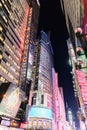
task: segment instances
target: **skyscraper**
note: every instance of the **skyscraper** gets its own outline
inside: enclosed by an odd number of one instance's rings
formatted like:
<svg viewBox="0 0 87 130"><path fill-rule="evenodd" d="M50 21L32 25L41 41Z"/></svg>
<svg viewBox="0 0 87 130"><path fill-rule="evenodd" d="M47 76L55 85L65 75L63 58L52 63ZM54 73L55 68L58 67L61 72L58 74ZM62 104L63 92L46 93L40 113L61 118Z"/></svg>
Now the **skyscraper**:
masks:
<svg viewBox="0 0 87 130"><path fill-rule="evenodd" d="M4 1L6 0L1 0L0 3L0 93L2 93L2 96L0 98L1 103L0 106L2 108L3 106L6 110L6 106L2 105L2 101L1 101L3 98L4 102L7 100L7 105L9 113L4 111L1 109L0 108L0 112L1 116L4 112L6 114L3 116L12 116L11 111L13 111L14 108L16 111L13 117L15 117L16 112L17 114L18 109L17 107L17 111L15 108L18 102L24 100L23 97L27 97L28 99L29 93L29 89L30 85L28 86L27 84L31 82L31 78L33 58L34 45L37 34L38 23L39 13L39 2L35 0L10 0ZM12 98L12 96L16 96L14 97L17 98L17 102L16 102L15 106L13 105L15 100L11 102L13 102L13 104L10 102ZM9 82L11 84L8 89ZM12 105L12 109L10 108L11 103ZM20 100L20 95L22 98L22 100ZM22 91L24 93L21 93L21 89ZM3 83L7 83L7 85L5 84ZM5 94L5 98L4 96L3 94ZM7 90L7 92L5 91L4 90ZM28 88L28 92L27 90ZM3 92L4 91L4 93L1 92Z"/></svg>
<svg viewBox="0 0 87 130"><path fill-rule="evenodd" d="M22 70L24 69L23 66L24 65L23 62L27 59L24 59L25 55L27 55L28 55L26 51L26 54L25 54L25 50L28 51L28 47L30 42L32 42L33 38L35 38L36 33L37 29L39 12L39 8L36 1L35 0L26 2L28 1L25 0L24 2L23 0L19 1L15 0L15 1L10 0L6 1L2 0L0 2L0 71L0 83L10 82L17 85L18 87L20 77L21 67L22 64ZM26 72L23 71L21 74L21 75L25 77L26 76L24 76ZM37 14L36 16L34 15Z"/></svg>
<svg viewBox="0 0 87 130"><path fill-rule="evenodd" d="M40 39L36 41L36 43L34 55L33 71L32 78L33 76L32 81L32 102L31 106L32 105L28 113L28 118L29 124L33 124L28 126L31 128L33 127L38 128L47 129L47 128L51 129L52 127L52 70L53 64L52 55L52 51L51 44L49 38L45 33L46 32L41 31Z"/></svg>
<svg viewBox="0 0 87 130"><path fill-rule="evenodd" d="M27 19L29 11L29 7L26 1L22 3L22 1L7 1L1 0L0 3L0 44L0 71L0 81L1 83L6 82L11 82L18 85L20 74L20 61L23 49L24 41L25 37L25 33L27 22L28 19ZM26 13L25 11L25 7L27 8Z"/></svg>
<svg viewBox="0 0 87 130"><path fill-rule="evenodd" d="M45 129L56 130L59 128L60 130L65 128L66 117L65 116L64 99L63 101L62 89L60 92L60 89L58 87L58 77L54 69L53 60L53 53L50 40L47 34L43 31L41 31L41 33L38 39L36 39L34 51L34 60L32 70L32 82L30 94L28 105L27 115L26 118L28 123L27 126L28 129ZM60 125L61 123L61 127Z"/></svg>

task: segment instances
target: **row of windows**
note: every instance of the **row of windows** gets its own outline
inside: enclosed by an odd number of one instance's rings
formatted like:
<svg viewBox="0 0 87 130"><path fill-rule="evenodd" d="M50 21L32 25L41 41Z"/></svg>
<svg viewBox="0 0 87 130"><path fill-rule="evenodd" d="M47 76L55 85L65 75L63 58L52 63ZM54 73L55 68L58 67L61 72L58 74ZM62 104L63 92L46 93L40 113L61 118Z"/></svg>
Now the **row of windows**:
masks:
<svg viewBox="0 0 87 130"><path fill-rule="evenodd" d="M4 37L4 34L6 34L6 29L7 28L3 27L2 23L0 23L0 33L2 33Z"/></svg>
<svg viewBox="0 0 87 130"><path fill-rule="evenodd" d="M46 77L52 78L51 77L51 71L47 71L46 69L42 68L43 69L39 69L39 72Z"/></svg>
<svg viewBox="0 0 87 130"><path fill-rule="evenodd" d="M16 66L19 67L16 62L17 61L19 61L18 57L16 56L12 50L7 44L5 41L5 46L8 48L10 56L9 56ZM13 57L14 57L14 58L13 59Z"/></svg>
<svg viewBox="0 0 87 130"><path fill-rule="evenodd" d="M5 27L6 29L7 24L7 20L5 16L3 15L2 17L0 13L0 23L2 23Z"/></svg>
<svg viewBox="0 0 87 130"><path fill-rule="evenodd" d="M15 21L16 25L18 24L20 27L23 20L23 16L22 14L20 18L19 14L18 16L17 7L14 11L15 14L18 19L18 22Z"/></svg>
<svg viewBox="0 0 87 130"><path fill-rule="evenodd" d="M14 29L19 33L20 36L22 34L23 26L22 25L25 25L23 24L23 20L25 15L24 13L24 11L21 5L20 2L18 3L18 1L15 0L12 5L11 9L12 8L11 12L10 12L10 20L13 21L13 24L14 24ZM14 6L15 5L15 6ZM17 5L17 6L16 5ZM14 8L13 8L14 7Z"/></svg>
<svg viewBox="0 0 87 130"><path fill-rule="evenodd" d="M8 82L4 77L0 75L0 82L4 82L2 83Z"/></svg>
<svg viewBox="0 0 87 130"><path fill-rule="evenodd" d="M11 9L11 3L10 5L9 0L0 0L4 3L2 4L5 4L10 11Z"/></svg>
<svg viewBox="0 0 87 130"><path fill-rule="evenodd" d="M0 32L3 33L3 37L6 32L7 26L1 16L0 17Z"/></svg>
<svg viewBox="0 0 87 130"><path fill-rule="evenodd" d="M12 48L8 48L10 47L6 44L6 46L9 51L9 52L6 51L5 49L5 53L7 56L8 57L6 58L2 57L2 54L3 50L1 48L0 53L0 59L1 59L5 62L7 62L7 58L8 59L8 61L10 60L13 66L14 63L15 69L16 67L18 71L20 67L17 65L17 64L13 59L12 57L14 57L14 55L12 55L13 53L14 52L10 49ZM9 53L10 51L12 54ZM11 54L12 56L11 58Z"/></svg>
<svg viewBox="0 0 87 130"><path fill-rule="evenodd" d="M12 38L19 48L20 48L19 43L19 41L17 41L17 37L18 36L14 35L13 31L9 28L8 30L9 34ZM13 33L13 34L12 35L12 33Z"/></svg>
<svg viewBox="0 0 87 130"><path fill-rule="evenodd" d="M11 70L15 72L16 75L20 75L19 74L15 69L15 67L14 69L12 65L11 67L11 65L4 56L3 58L2 56L2 59L6 64L9 68L10 67Z"/></svg>
<svg viewBox="0 0 87 130"><path fill-rule="evenodd" d="M5 38L6 37L2 34L4 33L0 34L0 41L4 42Z"/></svg>
<svg viewBox="0 0 87 130"><path fill-rule="evenodd" d="M6 50L5 52L8 57L9 60L10 58L11 63L12 63L19 69L20 68L17 64L12 58L10 55Z"/></svg>
<svg viewBox="0 0 87 130"><path fill-rule="evenodd" d="M5 3L3 2L1 1L3 0L1 0L0 4L0 8L2 8L2 12L3 10L5 15L8 19L9 15L8 11L9 11Z"/></svg>
<svg viewBox="0 0 87 130"><path fill-rule="evenodd" d="M19 42L20 43L21 42L17 35L12 27L13 25L14 28L14 25L11 19L10 20L9 18L10 22L9 26L12 31ZM19 46L17 47L20 47L19 44L15 43ZM12 26L10 25L12 24Z"/></svg>
<svg viewBox="0 0 87 130"><path fill-rule="evenodd" d="M10 27L13 32L15 35L18 41L19 39L19 42L20 42L19 38L16 36L16 32L15 34L14 32L11 27ZM21 47L19 45L19 43L18 44L16 40L15 43L19 46L17 47ZM15 40L13 36L12 36L14 40ZM6 2L5 2L6 4L8 3ZM4 6L3 9L4 11ZM12 21L11 22L13 25ZM4 1L3 2L4 4ZM10 3L9 2L9 4L10 4ZM12 10L11 9L11 11L12 11ZM10 14L11 14L11 13L10 12ZM10 20L11 20L11 19L10 18ZM11 34L10 33L10 35L11 35Z"/></svg>
<svg viewBox="0 0 87 130"><path fill-rule="evenodd" d="M0 42L2 47L3 47L5 42L4 43L4 38L2 34L0 34ZM19 53L17 51L17 50L13 52L12 49L9 48L7 44L6 45L10 50L12 54L13 56L14 54L14 57L18 60L19 60L16 55L18 55L16 54L15 56L14 52L17 52L18 54L19 56ZM14 47L12 42L11 41L9 37L7 36L10 41L10 44L11 42L13 47ZM15 47L14 50L16 49ZM1 29L2 29L2 28L1 27Z"/></svg>
<svg viewBox="0 0 87 130"><path fill-rule="evenodd" d="M46 84L50 84L50 80L46 79L48 78L43 78L45 77L40 75L39 77L40 81L45 83Z"/></svg>
<svg viewBox="0 0 87 130"><path fill-rule="evenodd" d="M19 74L10 64L10 63L7 62L5 58L2 59L4 59L3 62L4 60L6 64L10 70L8 71L12 71L9 73L13 73L17 78Z"/></svg>
<svg viewBox="0 0 87 130"><path fill-rule="evenodd" d="M4 67L0 65L0 69L5 73L13 80L17 83L18 83L18 80L9 72L8 71L8 70L4 68Z"/></svg>
<svg viewBox="0 0 87 130"><path fill-rule="evenodd" d="M32 105L36 105L37 97L37 93L34 93L32 99ZM44 95L42 93L41 97L40 104L44 104Z"/></svg>

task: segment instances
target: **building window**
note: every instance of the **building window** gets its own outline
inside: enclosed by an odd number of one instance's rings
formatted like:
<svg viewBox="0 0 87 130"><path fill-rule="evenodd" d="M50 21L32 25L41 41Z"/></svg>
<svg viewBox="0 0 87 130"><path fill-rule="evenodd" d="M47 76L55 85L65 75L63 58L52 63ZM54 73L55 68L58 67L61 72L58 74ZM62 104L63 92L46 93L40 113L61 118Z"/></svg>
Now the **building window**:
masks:
<svg viewBox="0 0 87 130"><path fill-rule="evenodd" d="M33 93L32 101L32 105L36 105L36 101L37 95L36 93Z"/></svg>
<svg viewBox="0 0 87 130"><path fill-rule="evenodd" d="M41 95L41 104L44 104L44 95Z"/></svg>
<svg viewBox="0 0 87 130"><path fill-rule="evenodd" d="M3 57L2 59L6 64L7 60L7 59Z"/></svg>
<svg viewBox="0 0 87 130"><path fill-rule="evenodd" d="M6 50L5 52L8 57L9 55L9 54Z"/></svg>

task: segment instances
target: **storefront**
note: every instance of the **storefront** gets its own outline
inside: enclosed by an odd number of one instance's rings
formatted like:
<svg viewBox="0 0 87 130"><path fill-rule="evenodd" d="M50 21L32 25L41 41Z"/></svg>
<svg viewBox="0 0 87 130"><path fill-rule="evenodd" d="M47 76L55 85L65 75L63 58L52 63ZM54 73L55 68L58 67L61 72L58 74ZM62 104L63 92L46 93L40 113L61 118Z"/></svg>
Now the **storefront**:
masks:
<svg viewBox="0 0 87 130"><path fill-rule="evenodd" d="M0 125L0 130L24 130L24 129L11 127L4 126Z"/></svg>

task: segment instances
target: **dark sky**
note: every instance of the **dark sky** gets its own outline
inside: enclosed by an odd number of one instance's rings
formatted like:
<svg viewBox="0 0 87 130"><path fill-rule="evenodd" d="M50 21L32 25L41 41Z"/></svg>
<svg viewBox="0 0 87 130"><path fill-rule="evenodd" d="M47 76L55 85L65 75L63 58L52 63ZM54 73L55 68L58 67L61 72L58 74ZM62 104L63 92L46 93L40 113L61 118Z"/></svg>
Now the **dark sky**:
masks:
<svg viewBox="0 0 87 130"><path fill-rule="evenodd" d="M69 107L71 107L74 114L75 116L77 109L77 107L74 95L72 84L72 78L70 73L71 69L71 68L68 63L69 56L68 55L68 51L67 47L66 40L68 37L68 31L67 31L65 19L63 14L62 13L59 0L40 0L41 7L40 10L39 28L41 30L42 28L45 32L50 31L51 31L51 35L50 38L51 40L54 53L54 63L56 72L58 72L59 79L59 86L62 87L63 87L64 92L64 96L65 102L68 102Z"/></svg>

